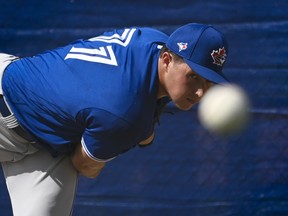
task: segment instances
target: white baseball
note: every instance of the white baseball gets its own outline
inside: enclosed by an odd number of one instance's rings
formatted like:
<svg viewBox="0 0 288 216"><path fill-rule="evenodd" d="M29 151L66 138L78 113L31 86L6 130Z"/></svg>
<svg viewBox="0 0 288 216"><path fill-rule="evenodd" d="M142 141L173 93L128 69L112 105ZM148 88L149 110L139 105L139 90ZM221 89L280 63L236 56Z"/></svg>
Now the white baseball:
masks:
<svg viewBox="0 0 288 216"><path fill-rule="evenodd" d="M237 85L233 84L228 84L224 85L215 85L209 89L201 100L199 105L198 114L199 119L201 124L209 131L215 134L222 135L229 135L237 133L243 130L248 122L249 116L249 100L244 90Z"/></svg>

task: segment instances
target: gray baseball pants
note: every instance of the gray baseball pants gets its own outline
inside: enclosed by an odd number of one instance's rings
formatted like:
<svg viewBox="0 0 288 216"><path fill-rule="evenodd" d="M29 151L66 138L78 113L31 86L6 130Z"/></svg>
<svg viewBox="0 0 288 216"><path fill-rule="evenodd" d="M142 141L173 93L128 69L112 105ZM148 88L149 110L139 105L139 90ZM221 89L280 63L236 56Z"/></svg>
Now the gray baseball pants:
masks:
<svg viewBox="0 0 288 216"><path fill-rule="evenodd" d="M12 116L4 117L0 116L0 158L12 206L13 216L67 216L72 215L72 208L76 190L78 174L74 168L69 157L65 156L54 158L44 149L39 149L30 142L21 137L11 129L7 123L7 118ZM0 94L3 94L1 82L5 68L17 57L10 55L0 53Z"/></svg>

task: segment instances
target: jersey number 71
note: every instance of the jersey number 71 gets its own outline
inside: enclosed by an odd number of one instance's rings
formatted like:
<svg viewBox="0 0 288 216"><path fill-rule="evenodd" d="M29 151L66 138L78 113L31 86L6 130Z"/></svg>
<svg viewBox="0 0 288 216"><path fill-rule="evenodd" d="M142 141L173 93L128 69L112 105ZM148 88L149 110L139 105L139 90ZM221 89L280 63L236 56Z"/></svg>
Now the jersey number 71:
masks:
<svg viewBox="0 0 288 216"><path fill-rule="evenodd" d="M111 45L106 45L108 46L102 46L98 48L78 48L73 46L70 50L68 54L66 55L65 60L68 59L77 59L90 62L94 62L111 65L117 66L118 64L113 50ZM100 36L89 39L89 41L101 41L110 44L114 43L126 47L130 42L133 35L136 30L137 29L133 28L131 29L125 29L121 35L117 34L114 34L110 36Z"/></svg>

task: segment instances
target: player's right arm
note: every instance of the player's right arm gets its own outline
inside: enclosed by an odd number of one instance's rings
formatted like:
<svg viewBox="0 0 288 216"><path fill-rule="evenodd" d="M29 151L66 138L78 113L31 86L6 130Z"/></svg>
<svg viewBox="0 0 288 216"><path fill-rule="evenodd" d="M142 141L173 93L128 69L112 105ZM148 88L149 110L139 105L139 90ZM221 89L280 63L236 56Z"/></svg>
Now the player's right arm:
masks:
<svg viewBox="0 0 288 216"><path fill-rule="evenodd" d="M98 176L105 165L105 162L96 161L90 158L86 153L83 148L81 144L79 143L76 148L74 152L71 157L72 163L75 169L82 175L89 178L95 178Z"/></svg>

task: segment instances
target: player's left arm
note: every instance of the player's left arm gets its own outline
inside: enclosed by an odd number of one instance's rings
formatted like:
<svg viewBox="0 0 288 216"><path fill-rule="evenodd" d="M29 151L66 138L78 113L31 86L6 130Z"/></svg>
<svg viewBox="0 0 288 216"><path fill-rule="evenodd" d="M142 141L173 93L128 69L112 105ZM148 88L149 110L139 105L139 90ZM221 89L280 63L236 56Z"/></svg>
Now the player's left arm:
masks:
<svg viewBox="0 0 288 216"><path fill-rule="evenodd" d="M86 153L83 148L81 144L79 143L73 153L71 157L72 163L75 169L82 175L89 178L95 178L98 176L105 165L105 162L96 161L90 158Z"/></svg>

